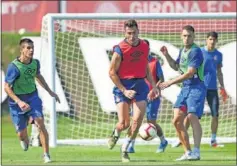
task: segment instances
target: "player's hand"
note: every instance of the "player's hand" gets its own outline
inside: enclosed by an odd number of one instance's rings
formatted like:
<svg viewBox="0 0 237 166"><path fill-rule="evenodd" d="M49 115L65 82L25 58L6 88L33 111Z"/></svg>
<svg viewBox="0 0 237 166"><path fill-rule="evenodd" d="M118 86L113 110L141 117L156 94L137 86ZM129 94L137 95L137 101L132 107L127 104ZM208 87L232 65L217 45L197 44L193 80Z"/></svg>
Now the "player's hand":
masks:
<svg viewBox="0 0 237 166"><path fill-rule="evenodd" d="M28 104L23 101L19 100L17 103L21 110L25 112L29 111L31 109L29 105L30 104Z"/></svg>
<svg viewBox="0 0 237 166"><path fill-rule="evenodd" d="M60 103L60 100L57 94L53 92L51 92L50 95L55 98L56 102Z"/></svg>
<svg viewBox="0 0 237 166"><path fill-rule="evenodd" d="M136 91L132 90L124 90L123 94L128 98L131 99L133 99L136 93Z"/></svg>
<svg viewBox="0 0 237 166"><path fill-rule="evenodd" d="M220 94L222 97L224 103L225 103L228 97L228 96L225 89L224 88L220 88Z"/></svg>
<svg viewBox="0 0 237 166"><path fill-rule="evenodd" d="M171 80L168 80L168 81L160 83L159 86L161 90L165 90L163 89L167 88L172 85L172 84Z"/></svg>
<svg viewBox="0 0 237 166"><path fill-rule="evenodd" d="M160 49L160 50L163 54L164 56L168 55L168 50L166 46L162 46Z"/></svg>
<svg viewBox="0 0 237 166"><path fill-rule="evenodd" d="M148 101L151 101L159 97L160 95L160 90L156 87L154 88L149 92L147 97Z"/></svg>

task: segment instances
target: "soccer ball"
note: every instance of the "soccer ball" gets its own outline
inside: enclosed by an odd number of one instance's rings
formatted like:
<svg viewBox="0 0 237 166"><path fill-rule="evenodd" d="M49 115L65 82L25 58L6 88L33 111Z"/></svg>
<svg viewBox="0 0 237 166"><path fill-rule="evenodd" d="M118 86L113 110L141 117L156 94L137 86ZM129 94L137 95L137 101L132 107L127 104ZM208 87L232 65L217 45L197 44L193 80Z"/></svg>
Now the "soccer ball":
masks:
<svg viewBox="0 0 237 166"><path fill-rule="evenodd" d="M155 138L156 136L157 138L157 132L156 128L153 124L149 123L144 123L144 125L143 123L139 129L139 133L140 137L144 140L149 141Z"/></svg>

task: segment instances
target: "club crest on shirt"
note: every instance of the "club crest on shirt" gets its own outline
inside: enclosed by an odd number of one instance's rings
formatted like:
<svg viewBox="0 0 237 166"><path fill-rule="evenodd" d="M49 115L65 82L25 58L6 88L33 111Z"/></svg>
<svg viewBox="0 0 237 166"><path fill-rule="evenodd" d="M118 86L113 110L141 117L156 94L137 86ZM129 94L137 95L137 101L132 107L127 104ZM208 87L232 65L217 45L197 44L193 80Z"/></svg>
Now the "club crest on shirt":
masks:
<svg viewBox="0 0 237 166"><path fill-rule="evenodd" d="M181 63L184 63L186 60L187 59L183 57L180 59Z"/></svg>
<svg viewBox="0 0 237 166"><path fill-rule="evenodd" d="M27 70L23 73L27 75L32 75L35 71L35 69L27 68Z"/></svg>
<svg viewBox="0 0 237 166"><path fill-rule="evenodd" d="M136 51L132 53L131 56L135 58L137 58L144 54L142 51Z"/></svg>
<svg viewBox="0 0 237 166"><path fill-rule="evenodd" d="M216 55L212 58L216 61L217 61L217 57Z"/></svg>

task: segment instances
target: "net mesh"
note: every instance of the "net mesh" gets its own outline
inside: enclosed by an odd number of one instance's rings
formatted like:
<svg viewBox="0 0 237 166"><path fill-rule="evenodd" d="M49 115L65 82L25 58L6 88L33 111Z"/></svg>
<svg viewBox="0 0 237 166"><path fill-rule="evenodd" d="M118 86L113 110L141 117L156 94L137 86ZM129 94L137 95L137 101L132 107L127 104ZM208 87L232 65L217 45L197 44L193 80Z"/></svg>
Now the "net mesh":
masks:
<svg viewBox="0 0 237 166"><path fill-rule="evenodd" d="M69 109L66 111L57 110L57 140L98 140L107 138L111 133L117 121L116 110L105 111L102 105L101 100L98 96L103 95L98 93L95 87L101 80L92 81L93 73L86 62L84 53L92 51L93 57L99 61L101 54L99 54L101 47L106 48L103 52L110 61L112 53L112 46L118 44L118 41L123 39L124 33L123 24L125 20L54 20L54 41L48 41L48 26L47 17L45 17L42 23L42 30L41 34L43 44L42 50L51 42L55 43L56 68L60 81ZM160 60L162 66L165 62L159 51L160 48L153 44L156 40L171 44L176 49L182 47L182 42L180 38L180 32L183 26L188 24L194 26L196 35L195 39L195 43L202 47L205 43L206 33L210 31L214 31L218 32L219 36L217 48L223 47L227 44L236 41L236 19L186 19L171 19L173 20L162 19L138 20L140 34L140 38L150 40L153 47L151 50L152 55L157 56ZM223 104L221 96L220 99L219 120L218 137L232 137L236 138L236 106L230 95L227 102ZM177 94L163 95L160 110L159 117L157 121L161 126L166 137L176 138L175 128L171 122L173 116L172 107L174 101L170 98L176 98ZM205 112L201 120L203 131L203 137L211 138L211 118L209 108L206 106ZM87 39L86 47L82 49L82 39ZM50 117L46 115L46 123L49 123ZM111 46L108 47L104 46L108 40ZM94 38L98 39L97 44L93 44ZM107 92L112 93L112 89L107 88ZM47 59L46 55L42 55L42 59ZM162 70L173 70L166 68ZM100 64L101 66L106 65L107 61L105 64ZM176 58L178 54L172 56ZM169 77L174 77L177 73ZM169 78L165 74L165 79ZM43 103L46 105L47 101Z"/></svg>

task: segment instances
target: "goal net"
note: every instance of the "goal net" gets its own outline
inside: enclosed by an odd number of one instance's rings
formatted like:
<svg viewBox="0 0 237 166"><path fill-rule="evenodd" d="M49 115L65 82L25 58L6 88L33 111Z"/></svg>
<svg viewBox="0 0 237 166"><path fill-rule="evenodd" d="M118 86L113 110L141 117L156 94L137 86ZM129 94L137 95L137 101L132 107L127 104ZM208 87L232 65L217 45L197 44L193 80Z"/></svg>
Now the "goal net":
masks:
<svg viewBox="0 0 237 166"><path fill-rule="evenodd" d="M196 35L194 42L200 46L204 46L207 32L212 31L216 31L219 35L217 48L223 53L223 67L224 81L229 98L224 104L220 95L219 124L217 136L218 142L236 142L236 14L230 13L202 13L160 14L61 14L49 14L43 17L41 36L42 40L41 57L41 72L45 77L51 88L55 89L61 99L61 103L55 105L54 101L44 92L41 93L44 105L46 123L50 134L51 146L56 146L52 143L59 144L88 144L86 145L106 144L107 139L111 134L118 120L112 92L113 84L109 78L108 72L113 46L119 43L124 37L124 31L123 24L126 19L133 18L137 20L140 32L139 37L150 41L151 55L158 57L161 63L165 79L166 80L176 77L180 74L171 69L159 50L164 45L167 47L172 57L176 60L179 50L182 46L182 42L180 38L180 33L183 26L188 24L194 26ZM161 126L166 137L171 141L177 139L175 129L171 121L173 116L172 106L175 101L180 90L180 85L173 85L162 92L162 99L159 116L157 121ZM203 129L203 136L202 143L209 143L211 135L211 119L210 110L206 102L203 115L201 122ZM159 139L145 142L138 138L138 143L145 144L150 143L157 144ZM189 133L192 139L192 132L190 128ZM121 138L125 135L125 131Z"/></svg>

